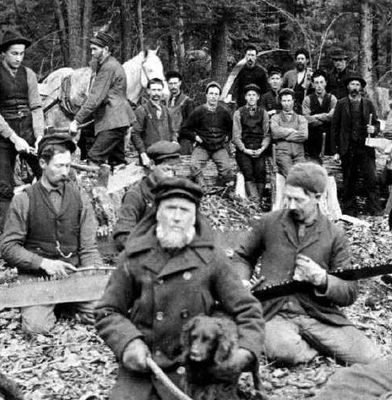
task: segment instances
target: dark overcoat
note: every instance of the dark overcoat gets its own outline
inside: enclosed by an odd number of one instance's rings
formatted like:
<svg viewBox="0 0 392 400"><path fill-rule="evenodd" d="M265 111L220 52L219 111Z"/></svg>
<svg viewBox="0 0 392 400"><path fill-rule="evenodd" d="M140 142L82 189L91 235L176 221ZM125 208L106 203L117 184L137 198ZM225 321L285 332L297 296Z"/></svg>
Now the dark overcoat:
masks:
<svg viewBox="0 0 392 400"><path fill-rule="evenodd" d="M345 269L350 267L350 257L349 246L343 232L324 215L320 211L317 219L312 226L307 229L304 237L299 240L296 227L287 209L269 213L262 217L258 224L241 243L236 250L234 260L236 269L243 279L248 279L260 256L262 256L262 274L274 283L292 278L294 271L295 259L299 253L309 257L327 271L335 270L341 268ZM346 281L328 274L328 284L325 294L321 294L310 288L295 294L300 304L310 316L325 323L335 325L347 325L351 324L338 307L351 305L357 297L357 283L353 281ZM279 312L288 297L280 297L275 299L262 302L266 320L270 319Z"/></svg>
<svg viewBox="0 0 392 400"><path fill-rule="evenodd" d="M113 351L120 365L118 378L111 395L111 399L120 400L147 400L153 386L163 400L174 399L151 374L136 373L125 369L121 362L124 349L130 341L136 338L142 338L150 348L153 358L177 384L180 380L181 364L181 351L180 336L183 325L191 318L201 313L209 315L213 312L216 300L220 302L225 312L233 317L238 327L239 339L239 346L249 350L257 356L261 353L264 333L264 326L261 305L244 286L225 255L214 244L212 230L203 222L198 224L197 234L192 242L183 249L174 254L169 254L160 247L155 236L156 224L151 225L144 235L130 237L117 269L113 273L103 296L96 309L96 326L99 334Z"/></svg>

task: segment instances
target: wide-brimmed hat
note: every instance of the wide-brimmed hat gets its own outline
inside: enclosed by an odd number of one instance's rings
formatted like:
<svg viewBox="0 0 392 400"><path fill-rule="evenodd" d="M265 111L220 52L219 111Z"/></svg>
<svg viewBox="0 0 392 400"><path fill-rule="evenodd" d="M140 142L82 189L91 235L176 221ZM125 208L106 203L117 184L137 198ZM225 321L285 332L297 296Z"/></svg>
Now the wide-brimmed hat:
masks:
<svg viewBox="0 0 392 400"><path fill-rule="evenodd" d="M18 44L23 44L27 47L26 48L30 46L32 42L28 39L22 36L22 35L15 31L9 30L8 30L4 32L0 45L0 52L3 52L7 50L11 45Z"/></svg>
<svg viewBox="0 0 392 400"><path fill-rule="evenodd" d="M358 75L352 75L348 77L343 81L346 87L350 82L355 80L360 82L360 83L363 89L366 85L366 81L360 76Z"/></svg>

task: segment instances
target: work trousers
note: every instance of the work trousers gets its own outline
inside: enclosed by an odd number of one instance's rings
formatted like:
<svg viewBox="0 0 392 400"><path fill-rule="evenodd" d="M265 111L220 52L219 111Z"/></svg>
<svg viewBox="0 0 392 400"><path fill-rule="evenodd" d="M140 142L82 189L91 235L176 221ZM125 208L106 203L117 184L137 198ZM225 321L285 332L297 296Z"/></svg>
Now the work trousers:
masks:
<svg viewBox="0 0 392 400"><path fill-rule="evenodd" d="M236 160L239 168L243 175L246 182L250 182L261 183L265 184L266 180L266 175L265 158L264 154L256 158L239 151L237 151L236 156Z"/></svg>
<svg viewBox="0 0 392 400"><path fill-rule="evenodd" d="M113 166L125 163L125 138L128 129L127 126L110 130L102 131L98 133L92 146L88 152L88 159L97 164L107 163Z"/></svg>
<svg viewBox="0 0 392 400"><path fill-rule="evenodd" d="M378 200L377 179L376 175L375 152L374 148L371 148L363 145L359 146L353 145L341 158L343 177L343 213L350 214L356 211L355 197L356 195L356 187L358 183L358 178L362 176L364 184L364 189L366 194L368 211L372 214L380 212L381 208Z"/></svg>
<svg viewBox="0 0 392 400"><path fill-rule="evenodd" d="M379 351L375 344L363 333L353 326L349 325L343 326L329 325L307 315L290 312L281 311L265 324L265 353L267 358L286 364L292 365L309 362L320 353L334 358L340 362L350 364L357 363L361 363L365 364L379 359L381 356Z"/></svg>
<svg viewBox="0 0 392 400"><path fill-rule="evenodd" d="M278 172L286 178L289 170L294 164L305 161L304 147L302 143L289 142L285 141L279 141L276 145L276 163L278 168Z"/></svg>

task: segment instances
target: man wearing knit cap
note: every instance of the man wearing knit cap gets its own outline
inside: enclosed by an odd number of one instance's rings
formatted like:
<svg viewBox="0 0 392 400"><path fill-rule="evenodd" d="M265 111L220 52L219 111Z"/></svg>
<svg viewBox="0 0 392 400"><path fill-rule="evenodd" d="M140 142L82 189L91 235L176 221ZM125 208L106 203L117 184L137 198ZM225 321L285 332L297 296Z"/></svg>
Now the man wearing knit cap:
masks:
<svg viewBox="0 0 392 400"><path fill-rule="evenodd" d="M376 346L346 318L340 308L354 303L358 294L358 285L356 281L347 281L330 274L330 270L349 269L351 265L349 245L343 231L320 212L319 203L327 184L327 171L321 166L311 162L296 164L290 169L284 190L284 209L269 213L262 217L256 226L235 250L234 264L247 285L255 267L261 256L261 271L265 279L261 285L272 285L289 279L295 281L304 282L304 286L294 293L262 302L266 326L265 353L269 359L290 365L311 362L320 352L343 363L368 363L380 357L380 353ZM256 286L255 294L258 298Z"/></svg>
<svg viewBox="0 0 392 400"><path fill-rule="evenodd" d="M44 119L40 95L39 95L36 74L30 69L22 64L26 50L31 44L30 40L13 31L5 31L0 44L0 51L3 57L0 67L0 234L2 232L5 215L13 195L14 185L14 168L17 154L29 164L35 176L39 179L41 172L37 158L33 153L37 148L38 144L44 133Z"/></svg>
<svg viewBox="0 0 392 400"><path fill-rule="evenodd" d="M101 266L102 262L96 246L96 224L94 212L86 194L81 192L74 184L69 181L69 174L71 162L71 153L77 148L70 135L58 134L44 136L38 146L38 158L42 171L42 176L39 181L13 198L6 219L0 246L2 257L10 267L17 267L20 273L35 276L61 277L73 272L79 267ZM21 308L22 330L33 333L48 333L54 325L56 320L54 311L55 305L41 305ZM74 308L85 322L92 322L92 303L77 303Z"/></svg>
<svg viewBox="0 0 392 400"><path fill-rule="evenodd" d="M308 124L304 116L298 114L293 110L295 93L293 89L285 88L280 90L279 95L280 102L282 107L281 111L271 117L270 123L271 135L276 144L276 163L280 174L286 177L291 166L296 163L305 161L304 143L308 137Z"/></svg>
<svg viewBox="0 0 392 400"><path fill-rule="evenodd" d="M128 237L135 227L146 214L155 211L155 196L153 192L154 188L164 179L175 175L176 166L180 161L180 146L178 143L166 141L159 141L148 147L147 154L152 162L148 170L148 175L135 185L131 186L123 198L117 222L114 230L113 237L116 243L116 247L120 251L124 249Z"/></svg>
<svg viewBox="0 0 392 400"><path fill-rule="evenodd" d="M98 333L113 351L119 363L118 376L109 398L114 400L172 400L173 396L164 385L151 374L146 361L149 356L159 365L174 383L184 390L184 368L180 337L184 325L199 314L212 315L217 301L220 305L220 309L230 315L238 327L238 344L227 361L227 371L242 371L255 361L262 350L263 338L263 326L262 311L259 303L242 284L226 256L215 244L213 230L199 212L199 204L203 193L199 186L184 178L167 178L156 187L155 196L157 211L138 225L130 237L95 312ZM191 354L192 360L197 361L200 354Z"/></svg>
<svg viewBox="0 0 392 400"><path fill-rule="evenodd" d="M191 114L183 126L181 132L182 138L189 138L195 145L191 158L191 170L194 180L204 188L205 184L202 170L210 159L214 161L217 167L219 176L222 184L231 184L233 181L233 172L231 168L229 155L225 145L231 140L232 130L232 119L230 113L225 106L218 103L222 88L217 82L213 81L206 85L206 103L196 108Z"/></svg>
<svg viewBox="0 0 392 400"><path fill-rule="evenodd" d="M98 32L90 41L91 55L98 65L96 75L88 97L75 116L70 126L71 132L77 132L79 125L93 118L95 131L95 140L87 155L90 163L99 165L103 163L107 163L114 166L125 162L124 148L125 144L124 140L128 129L135 119L134 114L126 97L126 77L124 69L121 65L111 54L115 40L108 34L103 32Z"/></svg>

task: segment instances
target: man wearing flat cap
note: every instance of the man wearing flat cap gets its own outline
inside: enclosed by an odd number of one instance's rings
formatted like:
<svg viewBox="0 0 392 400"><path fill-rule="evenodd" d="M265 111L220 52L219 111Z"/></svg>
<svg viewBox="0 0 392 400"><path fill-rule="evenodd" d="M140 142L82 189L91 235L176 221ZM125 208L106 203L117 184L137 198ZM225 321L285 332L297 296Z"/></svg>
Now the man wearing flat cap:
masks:
<svg viewBox="0 0 392 400"><path fill-rule="evenodd" d="M144 216L150 212L155 211L155 195L153 192L154 188L164 179L175 175L176 166L180 161L180 146L178 143L166 141L160 141L153 144L147 148L147 154L152 162L148 170L148 175L139 182L129 188L126 194L124 195L113 235L117 249L121 252L125 247L126 242L129 235Z"/></svg>
<svg viewBox="0 0 392 400"><path fill-rule="evenodd" d="M125 137L129 127L133 124L135 117L130 105L127 100L126 95L126 88L127 84L125 72L122 66L111 54L114 44L114 40L109 34L102 32L98 32L90 41L91 55L98 65L95 78L88 97L75 116L70 126L71 132L77 132L79 125L90 119L94 118L95 140L87 155L88 159L90 163L99 165L103 163L107 163L114 166L125 162Z"/></svg>
<svg viewBox="0 0 392 400"><path fill-rule="evenodd" d="M0 250L2 257L10 267L17 267L20 275L25 276L42 276L57 277L64 276L75 271L79 267L102 266L102 262L96 246L96 224L94 212L86 193L81 193L76 185L69 181L68 177L71 163L71 153L77 148L70 135L58 134L45 136L39 143L38 152L38 158L42 173L40 180L13 198L6 219L3 233L0 244ZM41 305L21 308L22 322L22 329L31 333L47 333L54 326L56 319L54 311L55 305ZM75 305L75 309L83 320L92 322L92 305L88 303L80 303Z"/></svg>
<svg viewBox="0 0 392 400"><path fill-rule="evenodd" d="M265 153L271 141L269 129L269 119L267 111L258 105L260 97L260 89L256 84L251 84L244 87L246 104L235 111L233 118L233 142L237 148L236 157L237 163L245 179L245 186L249 199L261 203L266 179Z"/></svg>
<svg viewBox="0 0 392 400"><path fill-rule="evenodd" d="M357 75L353 75L344 80L348 90L348 96L343 98L338 101L333 115L331 126L331 132L336 160L341 160L343 179L342 211L346 214L355 216L358 211L356 201L356 187L358 183L358 173L359 171L363 179L366 196L366 203L367 211L372 215L379 215L382 211L379 201L377 182L375 158L375 148L366 146L366 138L376 136L379 131L380 124L378 120L376 110L370 99L361 96L366 84L364 79Z"/></svg>
<svg viewBox="0 0 392 400"><path fill-rule="evenodd" d="M30 69L22 64L26 48L32 44L30 40L13 31L5 31L0 44L0 51L2 55L2 60L0 64L0 232L2 231L5 215L13 195L14 185L14 171L16 156L20 152L20 157L28 163L36 177L39 178L41 171L36 157L34 153L44 133L44 120L38 88L36 74Z"/></svg>
<svg viewBox="0 0 392 400"><path fill-rule="evenodd" d="M268 69L268 82L270 86L270 90L262 95L260 99L260 103L262 107L266 110L269 116L270 117L275 114L281 110L281 104L279 100L279 91L281 90L283 81L282 78L282 71L280 67L276 66L270 66Z"/></svg>
<svg viewBox="0 0 392 400"><path fill-rule="evenodd" d="M296 163L305 161L304 143L308 137L308 124L305 117L294 112L295 94L294 89L284 88L279 91L279 97L282 108L282 110L271 117L270 123L271 135L276 145L276 163L280 174L286 177L291 166Z"/></svg>
<svg viewBox="0 0 392 400"><path fill-rule="evenodd" d="M222 89L218 82L212 81L207 84L206 89L206 103L195 108L181 129L181 136L195 143L191 158L191 172L193 177L198 184L205 188L205 184L203 174L203 169L211 158L216 165L221 183L224 185L232 183L234 179L229 156L226 146L230 140L232 135L232 119L230 113L227 108L218 102Z"/></svg>
<svg viewBox="0 0 392 400"><path fill-rule="evenodd" d="M182 349L180 339L182 328L188 321L199 314L211 315L217 300L221 307L234 321L238 328L238 347L228 361L230 367L240 371L249 366L260 354L263 342L263 322L260 304L242 284L226 256L216 245L211 228L198 211L202 193L200 186L184 178L168 178L157 186L155 192L157 212L142 220L130 237L106 288L105 292L96 309L96 326L98 333L113 351L119 363L118 377L109 398L114 400L174 400L173 395L156 379L147 366L146 360L150 356L177 385L184 390Z"/></svg>
<svg viewBox="0 0 392 400"><path fill-rule="evenodd" d="M285 208L262 216L257 225L242 241L236 249L233 261L245 284L251 286L248 281L261 258L261 273L265 279L254 290L255 296L261 300L266 321L265 354L270 360L290 365L309 362L321 353L343 363L368 363L380 357L380 352L376 345L351 323L342 312L341 307L349 306L356 300L358 293L358 285L356 281L347 281L330 274L333 270L351 268L349 245L343 231L330 221L321 211L319 205L321 197L326 188L328 178L326 170L320 165L308 162L294 165L289 171L284 188ZM289 281L305 283L291 293L263 301L263 291L258 292L262 287Z"/></svg>
<svg viewBox="0 0 392 400"><path fill-rule="evenodd" d="M327 92L335 96L338 100L347 96L347 87L345 83L345 79L354 74L354 71L350 70L347 64L348 56L346 52L341 49L337 48L332 51L330 58L331 57L333 64L333 68L328 72L327 79Z"/></svg>

